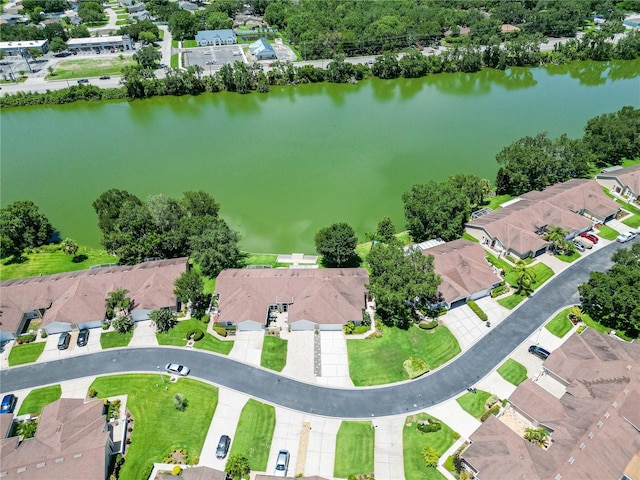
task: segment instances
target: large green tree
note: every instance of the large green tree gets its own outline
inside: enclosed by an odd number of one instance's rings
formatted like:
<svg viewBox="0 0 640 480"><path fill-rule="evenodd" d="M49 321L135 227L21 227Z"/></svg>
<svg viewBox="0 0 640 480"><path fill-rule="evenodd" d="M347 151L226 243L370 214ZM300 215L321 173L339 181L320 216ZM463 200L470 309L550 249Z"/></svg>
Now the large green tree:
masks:
<svg viewBox="0 0 640 480"><path fill-rule="evenodd" d="M315 237L315 241L316 251L323 256L322 262L327 266L336 267L340 267L354 260L356 256L355 249L357 245L357 238L352 227L345 222L333 224L318 231Z"/></svg>
<svg viewBox="0 0 640 480"><path fill-rule="evenodd" d="M432 180L426 183L414 185L409 192L405 192L402 196L407 223L407 227L414 241L419 242L440 237L447 242L461 237L464 231L464 225L468 219L470 212L469 200L463 192L450 182L437 183Z"/></svg>
<svg viewBox="0 0 640 480"><path fill-rule="evenodd" d="M435 273L433 265L433 256L424 256L420 250L414 249L403 250L398 241L390 244L380 243L373 246L367 257L371 272L369 289L376 302L376 312L385 324L407 327L413 319L413 308L422 306L426 309L439 302L437 288L442 279Z"/></svg>
<svg viewBox="0 0 640 480"><path fill-rule="evenodd" d="M615 265L607 272L591 272L588 282L578 287L583 306L583 310L595 320L607 327L624 331L630 336L637 337L640 333L640 243L635 242L630 249L622 248L616 251L612 257Z"/></svg>
<svg viewBox="0 0 640 480"><path fill-rule="evenodd" d="M216 277L223 269L230 268L237 268L242 266L244 257L238 246L240 237L238 233L230 228L222 219L218 218L211 221L202 232L190 238L191 250L191 255L195 262L199 264L204 275L211 277Z"/></svg>
<svg viewBox="0 0 640 480"><path fill-rule="evenodd" d="M136 196L124 190L114 189L109 189L100 195L92 204L92 205L98 216L98 225L103 234L111 233L116 226L120 211L125 202L132 202L142 206L141 200Z"/></svg>
<svg viewBox="0 0 640 480"><path fill-rule="evenodd" d="M0 209L0 258L20 255L25 248L29 248L41 246L45 244L53 234L54 230L46 216L39 211L39 207L29 200L13 202L4 208Z"/></svg>
<svg viewBox="0 0 640 480"><path fill-rule="evenodd" d="M631 159L640 157L640 110L630 106L626 106L616 113L604 114L590 119L585 127L584 141L595 156L597 162L600 166L621 164L623 158Z"/></svg>
<svg viewBox="0 0 640 480"><path fill-rule="evenodd" d="M581 140L570 140L565 135L555 140L549 138L547 132L541 132L534 137L526 136L506 147L495 157L500 166L496 180L497 194L519 195L532 190L541 190L547 186L578 177L588 177L590 168L589 163L590 157L588 152L582 144Z"/></svg>
<svg viewBox="0 0 640 480"><path fill-rule="evenodd" d="M141 48L133 55L133 59L143 68L148 69L152 69L156 68L159 63L160 59L162 58L162 54L151 45L148 45Z"/></svg>
<svg viewBox="0 0 640 480"><path fill-rule="evenodd" d="M168 309L162 308L163 309L154 310L149 313L149 317L152 321L156 328L156 332L167 332L177 324L177 319L175 315Z"/></svg>

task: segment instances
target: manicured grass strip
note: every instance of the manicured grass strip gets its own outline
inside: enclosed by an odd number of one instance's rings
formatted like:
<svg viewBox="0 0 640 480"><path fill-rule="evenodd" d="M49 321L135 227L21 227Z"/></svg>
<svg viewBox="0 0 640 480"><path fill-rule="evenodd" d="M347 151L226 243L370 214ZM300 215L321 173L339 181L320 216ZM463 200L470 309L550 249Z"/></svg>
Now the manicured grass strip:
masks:
<svg viewBox="0 0 640 480"><path fill-rule="evenodd" d="M112 332L103 332L100 337L100 342L103 349L113 348L120 347L127 347L131 340L133 335L133 331L126 333L121 333L114 331Z"/></svg>
<svg viewBox="0 0 640 480"><path fill-rule="evenodd" d="M60 62L54 69L54 76L48 75L44 78L49 79L53 78L57 80L72 79L87 77L97 77L105 75L119 75L125 66L135 65L137 63L130 57L111 57L107 58L86 60L69 60Z"/></svg>
<svg viewBox="0 0 640 480"><path fill-rule="evenodd" d="M513 294L498 300L498 304L510 310L514 308L526 298L525 296L513 293Z"/></svg>
<svg viewBox="0 0 640 480"><path fill-rule="evenodd" d="M334 477L346 478L351 475L371 473L374 469L374 453L375 431L371 422L361 422L343 421L337 434L334 469Z"/></svg>
<svg viewBox="0 0 640 480"><path fill-rule="evenodd" d="M2 259L2 266L0 269L0 280L4 280L29 277L41 275L47 275L65 272L89 269L93 265L116 263L119 262L117 258L108 254L103 250L99 250L86 247L81 247L75 257L65 254L60 251L37 253L33 253L26 255L26 261L22 262L9 263L11 260L7 258Z"/></svg>
<svg viewBox="0 0 640 480"><path fill-rule="evenodd" d="M518 362L512 359L507 359L507 361L500 366L497 371L505 380L514 385L517 386L524 381L528 377L526 368Z"/></svg>
<svg viewBox="0 0 640 480"><path fill-rule="evenodd" d="M640 215L636 214L624 220L623 221L622 223L632 228L636 228L640 227Z"/></svg>
<svg viewBox="0 0 640 480"><path fill-rule="evenodd" d="M21 365L22 364L34 362L39 358L45 348L46 342L33 342L33 343L18 345L14 345L11 349L8 360L9 366Z"/></svg>
<svg viewBox="0 0 640 480"><path fill-rule="evenodd" d="M582 320L585 325L594 329L599 332L604 334L608 334L611 329L599 323L591 318L589 314L583 313Z"/></svg>
<svg viewBox="0 0 640 480"><path fill-rule="evenodd" d="M417 429L418 422L430 420L440 421L439 420L424 413L407 417L403 431L403 444L404 476L405 480L444 480L445 478L436 468L427 466L424 461L421 452L426 447L431 447L441 455L449 449L459 435L450 428L446 424L442 423L442 427L438 432L424 433Z"/></svg>
<svg viewBox="0 0 640 480"><path fill-rule="evenodd" d="M466 232L463 233L463 238L467 240L471 241L475 243L479 243L479 240L475 237L471 235Z"/></svg>
<svg viewBox="0 0 640 480"><path fill-rule="evenodd" d="M413 326L405 330L389 327L382 327L382 337L356 340L347 340L350 376L355 386L380 385L409 379L403 367L403 362L410 357L417 357L423 359L432 370L453 358L461 351L456 339L446 327L439 326L431 330L423 330Z"/></svg>
<svg viewBox="0 0 640 480"><path fill-rule="evenodd" d="M234 345L234 341L224 341L220 340L212 335L207 333L204 338L199 341L194 343L194 348L213 352L225 355L228 355Z"/></svg>
<svg viewBox="0 0 640 480"><path fill-rule="evenodd" d="M187 334L195 330L201 330L206 333L207 325L197 319L189 319L185 320L179 321L177 325L167 332L161 333L156 333L156 337L160 345L181 346L186 346L188 339Z"/></svg>
<svg viewBox="0 0 640 480"><path fill-rule="evenodd" d="M533 289L536 289L554 275L553 270L549 267L543 263L537 263L527 268L533 271L536 279L533 285ZM505 275L505 281L511 285L517 287L517 268L512 268L510 272Z"/></svg>
<svg viewBox="0 0 640 480"><path fill-rule="evenodd" d="M456 399L457 403L469 414L478 419L486 412L485 404L492 393L480 390L477 390L476 393L468 392Z"/></svg>
<svg viewBox="0 0 640 480"><path fill-rule="evenodd" d="M619 232L610 227L606 225L601 225L598 229L597 235L602 238L608 240L615 240L616 238L619 234Z"/></svg>
<svg viewBox="0 0 640 480"><path fill-rule="evenodd" d="M280 263L277 262L278 254L268 254L252 253L248 253L244 260L245 265L270 265L274 268L281 267L288 267L288 264Z"/></svg>
<svg viewBox="0 0 640 480"><path fill-rule="evenodd" d="M276 371L281 372L286 363L287 357L287 340L272 336L265 336L261 356L261 366Z"/></svg>
<svg viewBox="0 0 640 480"><path fill-rule="evenodd" d="M550 321L545 325L545 328L558 338L564 337L571 329L573 325L568 318L569 307L559 313Z"/></svg>
<svg viewBox="0 0 640 480"><path fill-rule="evenodd" d="M180 54L172 54L170 60L170 67L176 69L174 68L178 68L179 64L179 60L178 55Z"/></svg>
<svg viewBox="0 0 640 480"><path fill-rule="evenodd" d="M31 390L25 398L17 415L34 414L39 414L42 410L42 408L57 400L61 397L61 387L59 384Z"/></svg>
<svg viewBox="0 0 640 480"><path fill-rule="evenodd" d="M195 40L195 39L193 40L184 40L183 43L183 48L195 48L199 46Z"/></svg>
<svg viewBox="0 0 640 480"><path fill-rule="evenodd" d="M97 378L91 385L98 393L99 398L128 394L127 408L131 411L134 421L134 428L131 434L131 444L127 452L127 457L120 474L121 479L140 479L149 477L153 462L160 462L175 449L180 448L186 449L190 457L200 455L208 429L217 406L218 396L218 389L207 384L186 378L180 378L176 383L169 383L169 377L165 375L141 375L136 374L104 377ZM172 399L176 393L183 393L188 403L187 408L183 411L176 410Z"/></svg>
<svg viewBox="0 0 640 480"><path fill-rule="evenodd" d="M248 459L252 471L266 471L268 459L275 427L275 407L250 399L242 410L229 455L241 454Z"/></svg>
<svg viewBox="0 0 640 480"><path fill-rule="evenodd" d="M506 195L502 195L491 197L489 201L488 208L495 210L501 207L500 206L500 205L516 197L510 195L504 194Z"/></svg>
<svg viewBox="0 0 640 480"><path fill-rule="evenodd" d="M565 263L570 263L576 260L581 256L579 252L576 251L569 255L560 254L556 254L555 257L562 261L567 262Z"/></svg>

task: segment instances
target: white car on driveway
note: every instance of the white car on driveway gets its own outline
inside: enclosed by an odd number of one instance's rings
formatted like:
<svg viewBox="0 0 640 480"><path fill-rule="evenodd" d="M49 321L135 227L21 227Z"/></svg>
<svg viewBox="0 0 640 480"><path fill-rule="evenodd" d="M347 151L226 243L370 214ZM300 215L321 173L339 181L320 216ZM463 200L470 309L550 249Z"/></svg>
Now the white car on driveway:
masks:
<svg viewBox="0 0 640 480"><path fill-rule="evenodd" d="M625 243L629 241L634 239L637 235L637 233L631 231L626 233L621 233L617 238L616 236L616 241L620 243Z"/></svg>

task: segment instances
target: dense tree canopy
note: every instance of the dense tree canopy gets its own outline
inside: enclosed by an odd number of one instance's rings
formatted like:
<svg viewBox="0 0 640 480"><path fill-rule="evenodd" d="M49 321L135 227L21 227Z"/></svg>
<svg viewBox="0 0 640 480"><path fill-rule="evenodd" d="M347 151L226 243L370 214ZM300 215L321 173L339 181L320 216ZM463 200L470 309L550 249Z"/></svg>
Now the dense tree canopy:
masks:
<svg viewBox="0 0 640 480"><path fill-rule="evenodd" d="M469 201L466 194L449 181L438 183L430 181L426 183L414 185L409 192L405 192L402 196L407 223L407 227L413 240L419 242L440 237L447 242L461 237L464 231L464 225L468 219L470 212Z"/></svg>
<svg viewBox="0 0 640 480"><path fill-rule="evenodd" d="M619 112L600 115L589 120L585 128L584 141L593 154L599 166L610 165L620 165L624 158L631 159L640 157L640 110L630 106L625 106Z"/></svg>
<svg viewBox="0 0 640 480"><path fill-rule="evenodd" d="M315 244L317 252L323 256L322 260L325 265L333 267L340 267L352 261L356 256L355 249L357 245L357 238L355 232L351 226L346 223L335 223L318 231L315 237Z"/></svg>
<svg viewBox="0 0 640 480"><path fill-rule="evenodd" d="M39 207L29 200L17 201L0 210L0 258L20 255L25 248L33 247L37 247L45 244L53 234L54 230L46 216L39 211Z"/></svg>
<svg viewBox="0 0 640 480"><path fill-rule="evenodd" d="M497 176L496 185L498 194L505 194L518 195L533 190L540 190L547 186L574 178L587 177L590 172L589 161L592 157L581 140L572 140L564 135L555 140L550 139L545 131L533 137L527 136L504 148L495 158L500 166Z"/></svg>
<svg viewBox="0 0 640 480"><path fill-rule="evenodd" d="M595 320L609 328L624 331L628 336L637 337L640 333L640 243L635 242L630 249L621 248L613 254L612 259L616 264L607 272L591 272L588 282L578 287L584 310Z"/></svg>
<svg viewBox="0 0 640 480"><path fill-rule="evenodd" d="M432 303L437 303L438 295L437 288L441 281L440 277L433 270L433 256L424 256L421 251L411 249L405 252L399 242L388 243L378 243L373 246L367 257L371 272L369 289L376 302L376 311L385 324L401 326L406 328L414 317L413 309L421 305L428 309Z"/></svg>
<svg viewBox="0 0 640 480"><path fill-rule="evenodd" d="M237 268L241 266L244 256L239 249L238 244L240 237L238 233L230 228L222 219L218 218L209 222L204 230L190 237L191 251L194 261L200 265L203 274L210 277L216 277L223 269L230 268Z"/></svg>

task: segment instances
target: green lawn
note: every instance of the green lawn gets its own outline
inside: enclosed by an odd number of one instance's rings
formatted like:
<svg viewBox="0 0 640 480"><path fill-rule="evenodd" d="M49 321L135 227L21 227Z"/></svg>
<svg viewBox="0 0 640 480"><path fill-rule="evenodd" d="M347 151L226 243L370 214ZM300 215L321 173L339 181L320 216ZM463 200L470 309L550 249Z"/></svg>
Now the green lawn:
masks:
<svg viewBox="0 0 640 480"><path fill-rule="evenodd" d="M25 398L19 410L18 415L33 414L39 414L42 410L42 408L57 400L61 397L61 387L59 384L31 390Z"/></svg>
<svg viewBox="0 0 640 480"><path fill-rule="evenodd" d="M475 243L479 243L479 240L475 237L471 235L466 232L463 233L463 238L473 242Z"/></svg>
<svg viewBox="0 0 640 480"><path fill-rule="evenodd" d="M492 209L495 210L501 207L500 206L500 205L516 197L509 195L504 194L506 195L502 195L491 197L489 202L487 206Z"/></svg>
<svg viewBox="0 0 640 480"><path fill-rule="evenodd" d="M250 399L246 404L242 410L229 455L241 454L246 457L249 461L252 471L266 471L268 459L275 427L275 407Z"/></svg>
<svg viewBox="0 0 640 480"><path fill-rule="evenodd" d="M170 60L170 67L174 69L178 68L179 62L178 54L172 54Z"/></svg>
<svg viewBox="0 0 640 480"><path fill-rule="evenodd" d="M477 389L476 393L468 392L456 399L457 403L469 414L478 419L486 412L485 404L491 395L491 393Z"/></svg>
<svg viewBox="0 0 640 480"><path fill-rule="evenodd" d="M181 377L176 383L169 383L169 377L165 375L144 375L134 374L103 377L97 378L91 385L101 398L124 394L128 395L127 408L131 411L134 421L134 428L131 434L131 444L127 453L127 457L120 474L121 479L138 479L147 478L150 473L153 462L160 462L175 449L184 448L191 457L201 454L202 447L218 402L218 389L205 383ZM173 396L177 393L182 393L188 402L187 408L183 411L177 410L173 403Z"/></svg>
<svg viewBox="0 0 640 480"><path fill-rule="evenodd" d="M417 423L431 419L435 421L439 420L425 413L421 413L407 417L403 431L403 446L404 476L405 480L444 480L445 478L436 468L428 467L423 460L421 452L427 446L434 448L441 455L449 449L459 435L450 428L446 424L442 423L442 427L438 432L424 433L417 429Z"/></svg>
<svg viewBox="0 0 640 480"><path fill-rule="evenodd" d="M498 300L498 304L510 310L514 308L526 298L526 296L520 295L515 293L503 298Z"/></svg>
<svg viewBox="0 0 640 480"><path fill-rule="evenodd" d="M100 342L103 349L113 348L118 347L126 347L129 343L133 335L133 330L127 333L120 333L115 331L109 332L103 332L100 337Z"/></svg>
<svg viewBox="0 0 640 480"><path fill-rule="evenodd" d="M74 257L70 255L66 255L60 251L55 251L29 254L22 258L25 260L20 262L6 263L12 261L8 258L2 259L0 266L0 280L6 280L11 279L53 274L64 272L88 269L93 265L117 263L119 259L106 253L106 251L85 247L80 247L74 263ZM47 249L54 249L57 247L47 247Z"/></svg>
<svg viewBox="0 0 640 480"><path fill-rule="evenodd" d="M505 380L514 385L517 386L524 381L528 377L526 368L518 362L512 359L507 359L507 361L500 366L497 371Z"/></svg>
<svg viewBox="0 0 640 480"><path fill-rule="evenodd" d="M573 325L568 318L568 314L570 307L558 313L551 321L549 321L545 326L545 328L557 337L561 338L565 336L571 329Z"/></svg>
<svg viewBox="0 0 640 480"><path fill-rule="evenodd" d="M188 340L187 335L190 332L196 330L200 330L206 333L207 325L197 319L190 319L186 320L178 321L177 325L167 332L160 333L156 333L156 337L160 345L181 346L186 346Z"/></svg>
<svg viewBox="0 0 640 480"><path fill-rule="evenodd" d="M105 75L120 75L122 70L126 66L136 65L136 62L130 57L124 57L121 59L117 57L85 60L68 60L60 62L54 69L54 75L47 75L44 79L53 79L57 80L74 79L88 77L97 77Z"/></svg>
<svg viewBox="0 0 640 480"><path fill-rule="evenodd" d="M261 356L261 366L276 371L281 372L286 363L287 355L287 340L282 339L274 336L265 336Z"/></svg>
<svg viewBox="0 0 640 480"><path fill-rule="evenodd" d="M199 341L194 343L194 348L213 352L225 355L228 355L234 345L234 341L220 340L212 335L208 333L206 333L204 338Z"/></svg>
<svg viewBox="0 0 640 480"><path fill-rule="evenodd" d="M619 234L620 233L615 230L605 225L601 225L598 229L597 235L602 238L608 240L615 240Z"/></svg>
<svg viewBox="0 0 640 480"><path fill-rule="evenodd" d="M252 253L248 253L244 260L245 265L269 265L274 268L281 267L288 267L288 264L280 263L277 262L278 254L268 254Z"/></svg>
<svg viewBox="0 0 640 480"><path fill-rule="evenodd" d="M184 40L183 43L183 48L194 48L198 47L198 45L195 39L191 40Z"/></svg>
<svg viewBox="0 0 640 480"><path fill-rule="evenodd" d="M44 350L46 342L42 341L19 345L14 345L11 349L8 360L10 367L27 363L35 362Z"/></svg>
<svg viewBox="0 0 640 480"><path fill-rule="evenodd" d="M350 376L355 386L364 386L384 384L407 380L408 376L403 368L403 362L410 357L422 358L432 370L453 358L461 351L456 339L446 327L439 326L432 330L423 330L413 326L406 330L382 326L383 335L378 338L371 338L355 340L347 340Z"/></svg>
<svg viewBox="0 0 640 480"><path fill-rule="evenodd" d="M375 432L372 422L343 421L337 434L335 452L334 477L346 478L351 475L372 473L374 470L374 454Z"/></svg>
<svg viewBox="0 0 640 480"><path fill-rule="evenodd" d="M572 254L568 255L560 254L556 254L555 257L562 261L569 263L570 263L576 260L581 256L579 252L575 251Z"/></svg>

